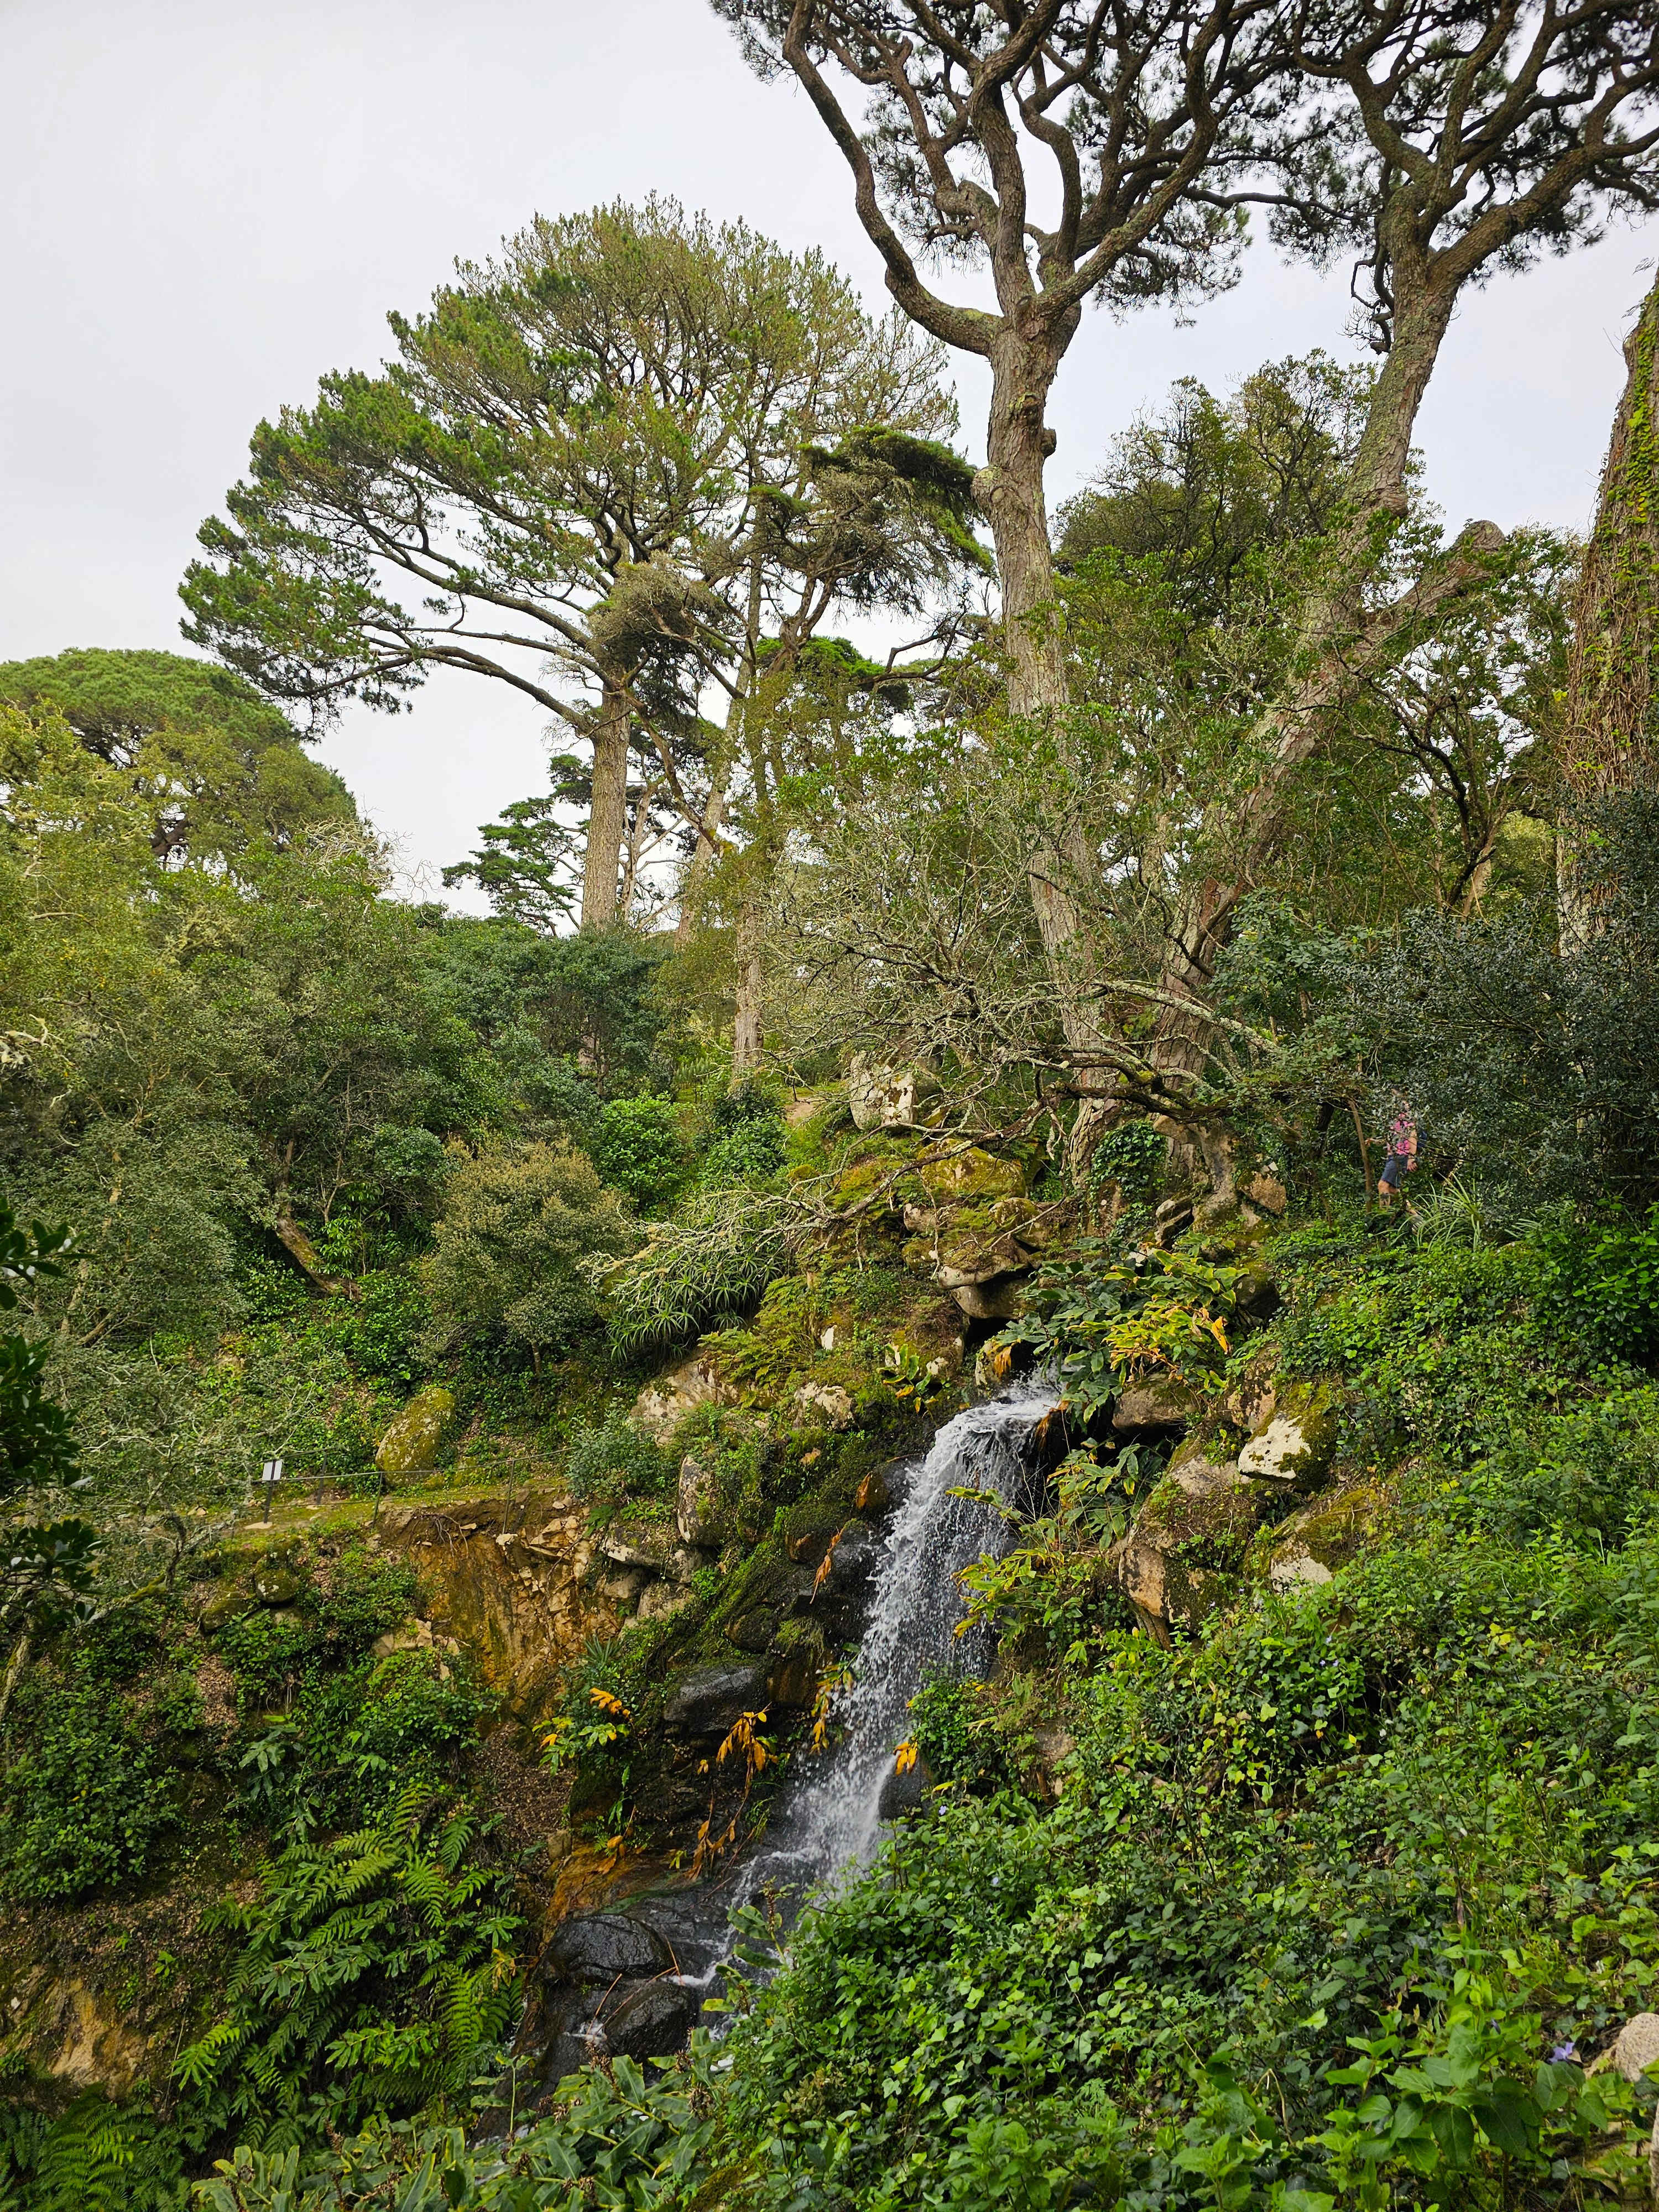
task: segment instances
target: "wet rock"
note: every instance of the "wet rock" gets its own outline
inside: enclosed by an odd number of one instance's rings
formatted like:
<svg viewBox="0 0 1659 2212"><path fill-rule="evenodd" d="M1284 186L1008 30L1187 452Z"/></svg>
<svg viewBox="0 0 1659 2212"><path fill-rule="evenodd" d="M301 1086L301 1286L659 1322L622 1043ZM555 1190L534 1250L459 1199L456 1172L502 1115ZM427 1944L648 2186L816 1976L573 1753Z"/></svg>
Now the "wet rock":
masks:
<svg viewBox="0 0 1659 2212"><path fill-rule="evenodd" d="M842 1534L845 1524L839 1516L815 1511L787 1531L784 1540L787 1553L791 1561L816 1571L831 1546Z"/></svg>
<svg viewBox="0 0 1659 2212"><path fill-rule="evenodd" d="M623 1977L643 1980L672 1970L673 1960L668 1946L653 1928L623 1913L583 1914L565 1921L556 1932L545 1955L544 1971L561 1980L586 1984L609 1984Z"/></svg>
<svg viewBox="0 0 1659 2212"><path fill-rule="evenodd" d="M808 1382L794 1392L793 1405L810 1418L815 1415L826 1422L831 1429L841 1432L852 1425L854 1412L854 1400L847 1390L838 1385Z"/></svg>
<svg viewBox="0 0 1659 2212"><path fill-rule="evenodd" d="M1028 1368L1030 1363L1030 1347L1023 1345L991 1344L985 1346L976 1354L975 1364L975 1382L979 1388L988 1390L1000 1389Z"/></svg>
<svg viewBox="0 0 1659 2212"><path fill-rule="evenodd" d="M454 1423L455 1402L453 1393L438 1386L430 1386L415 1394L383 1435L375 1455L375 1465L385 1475L394 1476L428 1471L434 1466L437 1450L448 1437Z"/></svg>
<svg viewBox="0 0 1659 2212"><path fill-rule="evenodd" d="M737 1394L720 1377L708 1354L697 1353L660 1376L640 1393L630 1414L633 1422L659 1443L665 1443L682 1419L696 1406L705 1403L735 1404Z"/></svg>
<svg viewBox="0 0 1659 2212"><path fill-rule="evenodd" d="M644 1982L621 1982L603 2001L598 2014L607 2054L639 2059L668 2056L684 2047L698 2009L695 1993L674 1981L651 1980Z"/></svg>
<svg viewBox="0 0 1659 2212"><path fill-rule="evenodd" d="M884 1469L878 1468L871 1471L861 1480L854 1498L855 1510L862 1514L878 1515L889 1510L892 1502L890 1490Z"/></svg>
<svg viewBox="0 0 1659 2212"><path fill-rule="evenodd" d="M1021 1455L1022 1461L1034 1473L1047 1475L1060 1464L1081 1436L1068 1409L1056 1405L1033 1425Z"/></svg>
<svg viewBox="0 0 1659 2212"><path fill-rule="evenodd" d="M682 1542L687 1545L718 1549L729 1532L729 1522L717 1495L714 1475L694 1457L688 1455L681 1461L676 1498L676 1528Z"/></svg>
<svg viewBox="0 0 1659 2212"><path fill-rule="evenodd" d="M937 1780L926 1758L919 1755L905 1771L899 1771L896 1764L884 1783L878 1804L878 1817L881 1821L890 1822L908 1817L926 1808Z"/></svg>
<svg viewBox="0 0 1659 2212"><path fill-rule="evenodd" d="M744 1613L726 1626L725 1633L728 1641L738 1650L750 1654L761 1654L769 1650L776 1632L780 1617L777 1613L763 1609L756 1609Z"/></svg>
<svg viewBox="0 0 1659 2212"><path fill-rule="evenodd" d="M842 1528L832 1554L826 1585L836 1595L863 1594L883 1551L882 1540L874 1530L866 1526L853 1522Z"/></svg>
<svg viewBox="0 0 1659 2212"><path fill-rule="evenodd" d="M817 1692L818 1676L817 1661L811 1649L802 1645L783 1654L774 1662L767 1686L769 1705L805 1711L812 1705Z"/></svg>
<svg viewBox="0 0 1659 2212"><path fill-rule="evenodd" d="M765 1704L766 1669L757 1665L727 1664L702 1668L681 1678L668 1702L662 1726L670 1737L695 1741L722 1741L742 1713L760 1709Z"/></svg>
<svg viewBox="0 0 1659 2212"><path fill-rule="evenodd" d="M1339 1431L1339 1399L1323 1387L1297 1386L1276 1397L1272 1411L1261 1420L1238 1456L1241 1473L1282 1488L1310 1487L1329 1472Z"/></svg>
<svg viewBox="0 0 1659 2212"><path fill-rule="evenodd" d="M1121 1395L1113 1413L1112 1426L1115 1435L1131 1437L1158 1434L1186 1426L1200 1411L1202 1402L1197 1393L1172 1377L1162 1377L1130 1384Z"/></svg>

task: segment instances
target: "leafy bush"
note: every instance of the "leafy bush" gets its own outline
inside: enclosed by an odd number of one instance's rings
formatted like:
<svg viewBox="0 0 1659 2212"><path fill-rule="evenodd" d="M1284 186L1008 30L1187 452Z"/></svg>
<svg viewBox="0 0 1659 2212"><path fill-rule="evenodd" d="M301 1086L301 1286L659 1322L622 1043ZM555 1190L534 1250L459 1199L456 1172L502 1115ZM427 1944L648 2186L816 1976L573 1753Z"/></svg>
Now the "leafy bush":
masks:
<svg viewBox="0 0 1659 2212"><path fill-rule="evenodd" d="M1626 1217L1585 1223L1559 1211L1541 1225L1531 1242L1540 1258L1535 1308L1540 1321L1566 1330L1612 1361L1648 1361L1659 1348L1659 1203L1638 1220Z"/></svg>
<svg viewBox="0 0 1659 2212"><path fill-rule="evenodd" d="M1126 1260L1107 1243L1085 1239L1040 1273L1036 1314L1006 1328L997 1344L1030 1346L1038 1363L1053 1364L1070 1404L1084 1421L1110 1404L1127 1382L1146 1373L1169 1376L1205 1389L1218 1387L1229 1346L1226 1327L1236 1308L1239 1268L1212 1264L1188 1253L1146 1251Z"/></svg>
<svg viewBox="0 0 1659 2212"><path fill-rule="evenodd" d="M175 2130L161 2125L145 2106L113 2106L101 2094L88 2091L53 2117L20 2104L0 2107L0 2212L183 2212L188 2185L184 2178L182 2148Z"/></svg>
<svg viewBox="0 0 1659 2212"><path fill-rule="evenodd" d="M490 1702L473 1689L464 1668L444 1669L435 1653L409 1650L330 1674L313 1665L307 1669L289 1711L246 1730L239 1749L242 1809L275 1831L299 1834L359 1823L375 1815L394 1792L422 1779L434 1791L453 1775L462 1755L476 1746L478 1719Z"/></svg>
<svg viewBox="0 0 1659 2212"><path fill-rule="evenodd" d="M422 1339L431 1325L431 1313L420 1275L410 1268L374 1271L361 1280L357 1297L344 1316L341 1334L342 1349L361 1371L404 1383L415 1382L428 1371Z"/></svg>
<svg viewBox="0 0 1659 2212"><path fill-rule="evenodd" d="M573 1435L566 1460L565 1479L573 1492L580 1498L655 1499L673 1490L678 1463L618 1407L608 1412L601 1424L580 1425Z"/></svg>
<svg viewBox="0 0 1659 2212"><path fill-rule="evenodd" d="M417 1585L413 1571L404 1564L353 1547L329 1564L325 1583L307 1576L293 1604L275 1610L256 1606L228 1620L216 1634L218 1651L236 1673L244 1711L277 1704L289 1694L307 1667L343 1667L362 1657L378 1637L401 1625L412 1607Z"/></svg>
<svg viewBox="0 0 1659 2212"><path fill-rule="evenodd" d="M713 1190L736 1185L763 1185L771 1182L783 1169L787 1153L787 1134L781 1119L752 1118L744 1121L715 1139L705 1154L697 1173L700 1189Z"/></svg>
<svg viewBox="0 0 1659 2212"><path fill-rule="evenodd" d="M1146 1118L1125 1121L1107 1131L1096 1145L1090 1164L1090 1182L1095 1188L1115 1181L1130 1203L1146 1203L1157 1192L1167 1153L1165 1140Z"/></svg>
<svg viewBox="0 0 1659 2212"><path fill-rule="evenodd" d="M592 1149L593 1158L605 1182L622 1191L636 1209L647 1210L667 1197L676 1187L684 1165L676 1111L670 1099L642 1096L612 1100L600 1112Z"/></svg>
<svg viewBox="0 0 1659 2212"><path fill-rule="evenodd" d="M427 1264L427 1285L437 1328L451 1344L467 1328L489 1328L526 1346L538 1364L544 1351L566 1344L597 1316L581 1262L626 1251L635 1239L614 1192L602 1188L598 1173L587 1158L567 1148L532 1144L488 1149L459 1162L451 1176L434 1255Z"/></svg>
<svg viewBox="0 0 1659 2212"><path fill-rule="evenodd" d="M174 1783L155 1725L145 1729L104 1685L40 1674L29 1683L14 1720L26 1728L20 1747L0 1778L0 1882L13 1899L68 1902L100 1887L134 1881L144 1872L157 1838L177 1820ZM187 1709L174 1718L194 1717Z"/></svg>
<svg viewBox="0 0 1659 2212"><path fill-rule="evenodd" d="M909 1705L912 1735L936 1780L978 1790L999 1787L1010 1778L1006 1759L995 1730L994 1716L975 1695L975 1686L939 1670L931 1670Z"/></svg>

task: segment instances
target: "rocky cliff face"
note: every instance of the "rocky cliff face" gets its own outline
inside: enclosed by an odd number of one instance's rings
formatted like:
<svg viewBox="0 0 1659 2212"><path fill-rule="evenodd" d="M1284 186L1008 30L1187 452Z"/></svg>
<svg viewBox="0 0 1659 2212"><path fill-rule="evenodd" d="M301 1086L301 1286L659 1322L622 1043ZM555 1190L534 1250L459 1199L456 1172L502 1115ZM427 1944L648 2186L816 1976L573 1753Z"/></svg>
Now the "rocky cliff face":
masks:
<svg viewBox="0 0 1659 2212"><path fill-rule="evenodd" d="M588 1530L586 1510L558 1492L533 1492L523 1496L481 1495L460 1501L389 1503L381 1509L375 1532L380 1548L409 1563L420 1579L420 1613L401 1637L406 1644L441 1643L469 1651L483 1685L501 1697L506 1716L531 1729L545 1720L557 1676L593 1635L614 1633L620 1617L617 1592L605 1587L608 1562Z"/></svg>

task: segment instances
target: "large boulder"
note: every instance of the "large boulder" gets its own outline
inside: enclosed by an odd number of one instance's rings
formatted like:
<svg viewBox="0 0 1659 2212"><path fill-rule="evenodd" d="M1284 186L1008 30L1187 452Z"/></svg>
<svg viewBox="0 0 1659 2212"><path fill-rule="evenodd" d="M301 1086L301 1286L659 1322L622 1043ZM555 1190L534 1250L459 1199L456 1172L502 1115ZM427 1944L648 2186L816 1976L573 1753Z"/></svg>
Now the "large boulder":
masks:
<svg viewBox="0 0 1659 2212"><path fill-rule="evenodd" d="M703 1403L736 1404L738 1394L721 1378L708 1354L696 1353L657 1378L638 1395L630 1416L635 1425L660 1444L667 1442L685 1414Z"/></svg>
<svg viewBox="0 0 1659 2212"><path fill-rule="evenodd" d="M682 1677L670 1697L664 1714L664 1732L672 1738L699 1741L722 1741L744 1712L760 1710L766 1705L767 1670L762 1666L727 1663L701 1668Z"/></svg>
<svg viewBox="0 0 1659 2212"><path fill-rule="evenodd" d="M883 1784L878 1804L878 1818L884 1823L907 1818L925 1808L936 1785L936 1777L926 1759L918 1753L902 1771L896 1765Z"/></svg>
<svg viewBox="0 0 1659 2212"><path fill-rule="evenodd" d="M1274 1394L1239 1455L1240 1473L1282 1490L1307 1489L1316 1486L1330 1471L1339 1433L1340 1399L1328 1386L1303 1384Z"/></svg>
<svg viewBox="0 0 1659 2212"><path fill-rule="evenodd" d="M1282 1595L1325 1584L1362 1549L1367 1538L1375 1534L1387 1504L1386 1493L1370 1485L1354 1485L1317 1498L1287 1517L1277 1528L1267 1567L1269 1585Z"/></svg>
<svg viewBox="0 0 1659 2212"><path fill-rule="evenodd" d="M1260 1516L1261 1506L1237 1464L1193 1443L1177 1454L1127 1534L1108 1556L1109 1570L1144 1626L1164 1644L1173 1628L1191 1628L1219 1602L1231 1588Z"/></svg>
<svg viewBox="0 0 1659 2212"><path fill-rule="evenodd" d="M928 1070L916 1065L872 1064L866 1054L854 1054L847 1080L848 1103L855 1126L861 1133L878 1129L906 1129L917 1126L919 1102L938 1093L939 1083Z"/></svg>
<svg viewBox="0 0 1659 2212"><path fill-rule="evenodd" d="M1128 1384L1117 1401L1112 1417L1113 1433L1124 1437L1152 1437L1184 1428L1201 1412L1202 1401L1197 1392L1176 1376L1158 1376Z"/></svg>
<svg viewBox="0 0 1659 2212"><path fill-rule="evenodd" d="M622 1912L596 1912L579 1915L563 1922L556 1931L544 1956L544 1969L562 1980L586 1984L609 1985L623 1978L648 1978L672 1970L673 1960L668 1946L653 1928Z"/></svg>
<svg viewBox="0 0 1659 2212"><path fill-rule="evenodd" d="M641 2059L669 2056L684 2047L699 2007L696 1993L674 1980L655 1979L646 1981L621 1981L603 1998L596 2014L607 2056Z"/></svg>
<svg viewBox="0 0 1659 2212"><path fill-rule="evenodd" d="M429 1386L415 1394L386 1431L376 1450L375 1464L383 1474L394 1477L433 1469L437 1452L454 1426L455 1402L453 1392L438 1386Z"/></svg>

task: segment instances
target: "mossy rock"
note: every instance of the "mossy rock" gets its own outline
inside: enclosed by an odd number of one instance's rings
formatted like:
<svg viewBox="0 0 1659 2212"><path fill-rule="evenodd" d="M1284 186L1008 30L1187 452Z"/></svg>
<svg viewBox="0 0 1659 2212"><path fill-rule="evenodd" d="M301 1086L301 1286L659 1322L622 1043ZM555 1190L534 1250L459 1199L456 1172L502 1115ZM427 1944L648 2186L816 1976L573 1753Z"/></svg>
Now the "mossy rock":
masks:
<svg viewBox="0 0 1659 2212"><path fill-rule="evenodd" d="M1134 1534L1165 1555L1190 1566L1231 1572L1241 1566L1261 1516L1261 1504L1244 1483L1220 1485L1199 1493L1167 1476L1152 1490L1134 1524Z"/></svg>
<svg viewBox="0 0 1659 2212"><path fill-rule="evenodd" d="M1022 1198L1027 1189L1024 1166L1017 1160L999 1157L975 1146L967 1150L919 1168L916 1174L935 1205L951 1205L1011 1197Z"/></svg>
<svg viewBox="0 0 1659 2212"><path fill-rule="evenodd" d="M1379 1484L1362 1483L1320 1498L1287 1517L1273 1532L1268 1566L1269 1579L1279 1586L1291 1580L1325 1581L1355 1558L1382 1526L1391 1504L1390 1493ZM1309 1561L1320 1573L1296 1570L1299 1561Z"/></svg>
<svg viewBox="0 0 1659 2212"><path fill-rule="evenodd" d="M1269 1409L1260 1418L1239 1455L1240 1472L1277 1490L1305 1490L1317 1486L1329 1472L1338 1440L1344 1395L1333 1382L1296 1383L1276 1392Z"/></svg>
<svg viewBox="0 0 1659 2212"><path fill-rule="evenodd" d="M429 1386L415 1394L383 1435L375 1455L375 1465L383 1474L392 1477L428 1471L435 1466L436 1454L454 1425L455 1403L453 1393L440 1386Z"/></svg>

